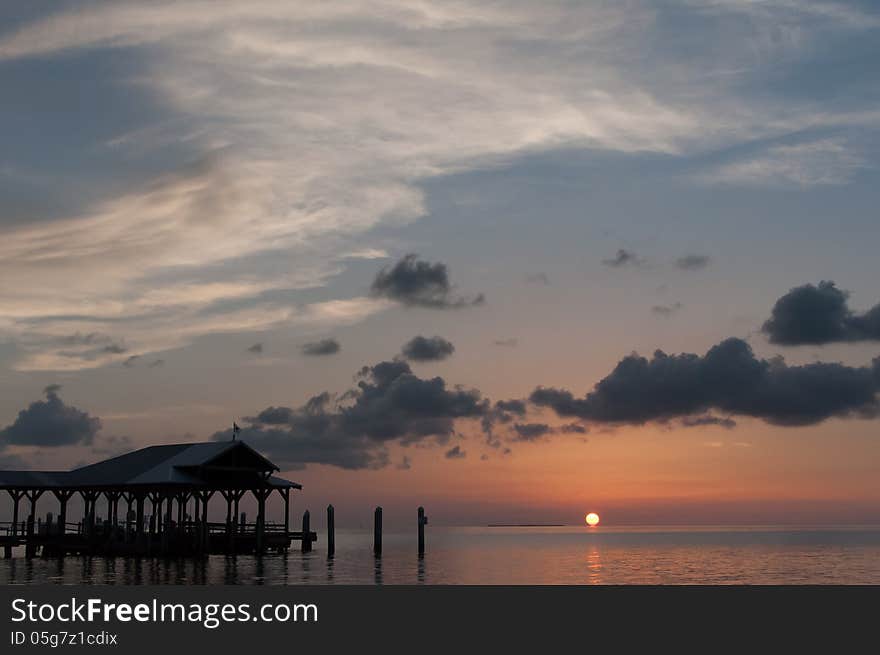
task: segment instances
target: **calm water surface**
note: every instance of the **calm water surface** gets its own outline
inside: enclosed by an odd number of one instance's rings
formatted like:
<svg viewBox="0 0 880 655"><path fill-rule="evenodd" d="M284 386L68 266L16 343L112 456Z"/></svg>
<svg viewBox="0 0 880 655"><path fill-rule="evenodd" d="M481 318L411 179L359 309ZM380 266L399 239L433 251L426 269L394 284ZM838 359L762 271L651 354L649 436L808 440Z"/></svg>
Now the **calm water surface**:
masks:
<svg viewBox="0 0 880 655"><path fill-rule="evenodd" d="M12 560L0 560L0 584L60 583L145 584L523 584L880 584L880 526L855 528L616 528L430 528L427 533L427 554L421 561L416 556L415 534L385 533L383 558L377 560L371 553L372 533L365 531L337 531L336 558L327 560L322 533L315 551L304 554L295 548L285 555L224 557L213 556L199 560L180 560L153 558L102 558L24 559L19 552Z"/></svg>

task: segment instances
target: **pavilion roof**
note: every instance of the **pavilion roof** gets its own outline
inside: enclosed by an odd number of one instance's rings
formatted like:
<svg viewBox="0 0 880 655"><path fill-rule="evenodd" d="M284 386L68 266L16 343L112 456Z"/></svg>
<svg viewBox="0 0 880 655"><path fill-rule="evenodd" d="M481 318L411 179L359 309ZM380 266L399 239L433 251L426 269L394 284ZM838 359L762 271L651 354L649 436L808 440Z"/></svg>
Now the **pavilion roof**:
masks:
<svg viewBox="0 0 880 655"><path fill-rule="evenodd" d="M97 487L218 486L218 475L241 480L241 476L259 476L261 483L274 487L300 489L302 485L271 475L278 467L242 441L213 441L197 443L169 444L150 446L68 471L0 471L0 488L93 488Z"/></svg>

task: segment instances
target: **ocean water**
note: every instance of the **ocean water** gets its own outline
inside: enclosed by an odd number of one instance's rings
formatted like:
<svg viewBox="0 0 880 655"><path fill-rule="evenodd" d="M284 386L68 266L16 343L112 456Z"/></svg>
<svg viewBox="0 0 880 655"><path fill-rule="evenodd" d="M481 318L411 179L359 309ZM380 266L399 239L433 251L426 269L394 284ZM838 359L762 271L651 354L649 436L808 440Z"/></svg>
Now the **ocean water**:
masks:
<svg viewBox="0 0 880 655"><path fill-rule="evenodd" d="M301 553L297 544L285 555L214 557L197 559L67 557L62 559L24 559L19 552L13 559L0 560L0 584L60 583L129 584L260 584L283 585L316 584L857 584L880 584L880 526L835 528L797 527L652 528L568 527L441 528L432 526L426 531L426 557L417 558L415 533L384 533L382 558L373 557L371 531L336 531L336 558L327 559L323 533L312 553Z"/></svg>

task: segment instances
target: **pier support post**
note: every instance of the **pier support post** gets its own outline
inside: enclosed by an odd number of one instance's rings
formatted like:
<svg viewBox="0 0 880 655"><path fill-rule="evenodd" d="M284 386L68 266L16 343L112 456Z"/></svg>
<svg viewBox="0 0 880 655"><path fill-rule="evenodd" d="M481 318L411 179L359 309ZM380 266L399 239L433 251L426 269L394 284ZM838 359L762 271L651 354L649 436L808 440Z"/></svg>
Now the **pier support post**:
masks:
<svg viewBox="0 0 880 655"><path fill-rule="evenodd" d="M186 506L189 500L190 494L182 492L177 494L178 509L177 516L177 531L182 534L185 528L186 510Z"/></svg>
<svg viewBox="0 0 880 655"><path fill-rule="evenodd" d="M66 533L67 512L67 505L68 501L72 496L74 492L65 490L57 490L53 492L56 498L59 502L58 526L57 533L62 536Z"/></svg>
<svg viewBox="0 0 880 655"><path fill-rule="evenodd" d="M91 538L94 531L95 521L96 503L99 493L92 491L80 491L84 505L84 532Z"/></svg>
<svg viewBox="0 0 880 655"><path fill-rule="evenodd" d="M164 498L163 504L165 506L165 517L161 535L161 549L163 554L167 554L169 545L169 537L171 529L173 506L173 495L169 495Z"/></svg>
<svg viewBox="0 0 880 655"><path fill-rule="evenodd" d="M132 506L134 499L134 494L129 492L122 495L126 502L125 525L125 540L127 544L132 539L132 524L134 519L132 510Z"/></svg>
<svg viewBox="0 0 880 655"><path fill-rule="evenodd" d="M32 514L28 516L26 527L25 557L29 559L34 556L35 548L33 544L35 518Z"/></svg>
<svg viewBox="0 0 880 655"><path fill-rule="evenodd" d="M271 492L272 488L261 488L252 490L252 491L258 502L258 513L256 523L256 552L261 555L265 549L265 528L266 500Z"/></svg>
<svg viewBox="0 0 880 655"><path fill-rule="evenodd" d="M258 496L258 509L256 521L256 550L257 554L262 554L264 545L265 513L265 497L260 493Z"/></svg>
<svg viewBox="0 0 880 655"><path fill-rule="evenodd" d="M160 494L156 493L151 493L149 497L151 504L151 514L149 530L151 535L157 534L161 529L161 507L162 499Z"/></svg>
<svg viewBox="0 0 880 655"><path fill-rule="evenodd" d="M24 494L24 492L10 490L9 492L13 499L14 504L13 507L13 517L12 532L13 536L18 535L19 509L19 504L20 500Z"/></svg>
<svg viewBox="0 0 880 655"><path fill-rule="evenodd" d="M228 554L233 552L233 524L232 505L234 492L226 490L221 490L221 494L226 501L227 507L225 529L225 546L224 551Z"/></svg>
<svg viewBox="0 0 880 655"><path fill-rule="evenodd" d="M118 502L121 492L115 491L109 491L104 493L107 500L107 520L111 528L114 529L118 523Z"/></svg>
<svg viewBox="0 0 880 655"><path fill-rule="evenodd" d="M144 531L144 514L145 496L139 493L136 497L136 519L135 536L138 541L142 538Z"/></svg>
<svg viewBox="0 0 880 655"><path fill-rule="evenodd" d="M425 515L424 507L420 506L417 511L418 517L418 555L420 558L424 556L425 548L425 536L424 527L427 522L427 518Z"/></svg>
<svg viewBox="0 0 880 655"><path fill-rule="evenodd" d="M327 508L327 540L328 538L327 554L328 558L333 558L335 554L335 523L334 508L331 503Z"/></svg>
<svg viewBox="0 0 880 655"><path fill-rule="evenodd" d="M37 501L44 492L43 490L30 490L24 493L30 502L30 511L27 522L27 541L25 551L26 557L33 557L37 547L33 544L34 530L36 522L36 505Z"/></svg>
<svg viewBox="0 0 880 655"><path fill-rule="evenodd" d="M197 507L200 507L201 514L199 518L199 526L198 545L200 552L207 552L209 549L209 534L207 520L208 504L215 492L213 491L203 491L196 494Z"/></svg>
<svg viewBox="0 0 880 655"><path fill-rule="evenodd" d="M312 548L310 528L310 514L308 510L306 510L303 515L302 524L302 552L310 552Z"/></svg>
<svg viewBox="0 0 880 655"><path fill-rule="evenodd" d="M376 507L374 514L374 555L377 557L381 557L382 551L382 507Z"/></svg>

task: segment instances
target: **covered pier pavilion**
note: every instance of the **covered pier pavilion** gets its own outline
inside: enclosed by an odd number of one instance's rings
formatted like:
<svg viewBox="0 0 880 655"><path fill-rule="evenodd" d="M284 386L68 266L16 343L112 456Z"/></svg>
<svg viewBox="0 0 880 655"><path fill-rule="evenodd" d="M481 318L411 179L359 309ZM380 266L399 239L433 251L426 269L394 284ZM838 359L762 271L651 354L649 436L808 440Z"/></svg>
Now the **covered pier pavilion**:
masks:
<svg viewBox="0 0 880 655"><path fill-rule="evenodd" d="M5 557L11 557L13 547L24 546L26 556L61 556L66 554L187 556L215 553L259 553L288 550L292 541L316 540L315 533L290 532L290 493L302 485L272 475L280 469L243 441L159 445L151 446L69 471L0 471L0 487L12 500L11 522L0 522L0 541ZM276 491L285 503L282 522L268 522L266 514L267 500ZM209 522L208 504L217 493L226 501L226 522ZM239 509L239 501L249 492L257 502L257 516L251 524ZM39 498L52 494L57 513L48 512L44 519L36 514ZM82 498L83 513L79 520L71 523L67 505L76 494ZM105 512L99 516L96 505L103 496L106 500ZM120 500L125 510L120 515Z"/></svg>

